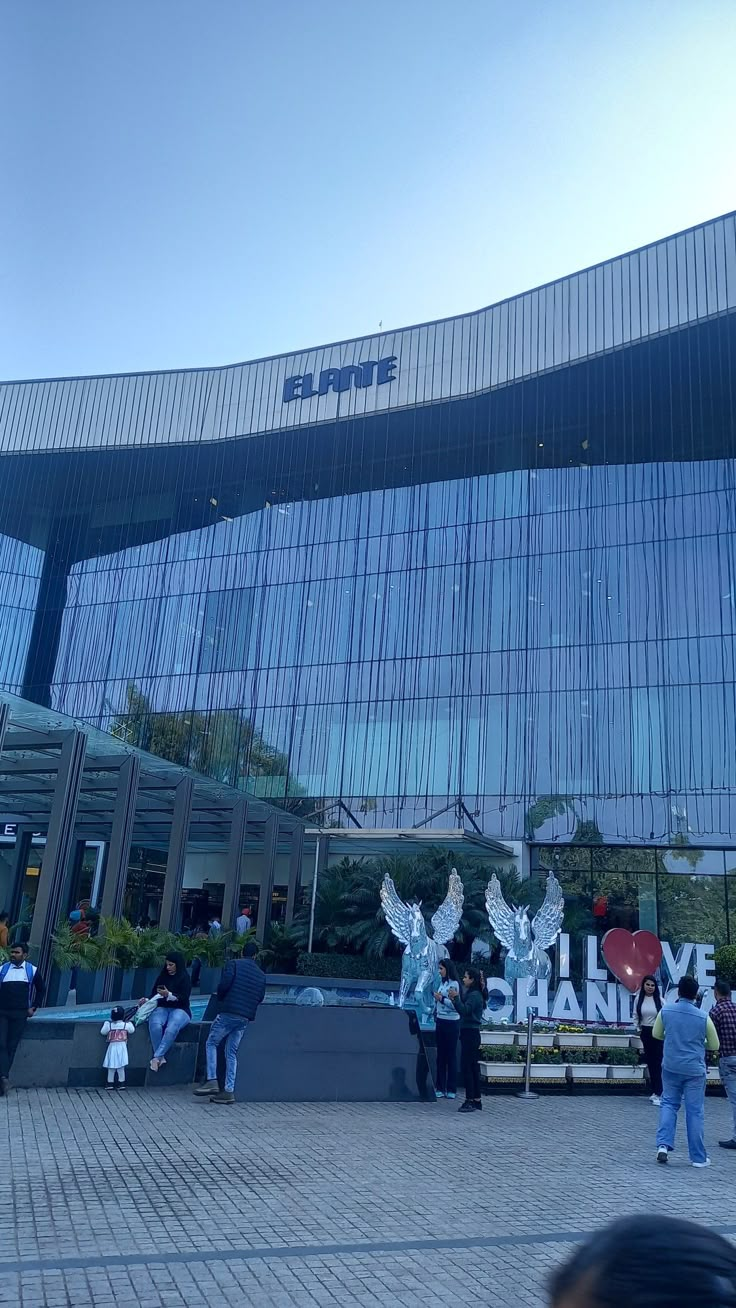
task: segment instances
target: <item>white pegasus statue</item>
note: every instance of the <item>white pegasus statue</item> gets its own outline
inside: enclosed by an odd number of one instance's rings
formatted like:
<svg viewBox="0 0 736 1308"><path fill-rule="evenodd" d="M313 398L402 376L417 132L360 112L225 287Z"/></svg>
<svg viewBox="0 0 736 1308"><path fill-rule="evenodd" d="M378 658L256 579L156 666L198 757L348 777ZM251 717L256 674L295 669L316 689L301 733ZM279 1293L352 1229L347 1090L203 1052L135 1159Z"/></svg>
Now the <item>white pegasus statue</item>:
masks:
<svg viewBox="0 0 736 1308"><path fill-rule="evenodd" d="M562 887L551 871L548 876L545 901L530 923L529 906L509 907L505 902L498 877L494 873L486 889L486 908L490 924L501 945L506 949L504 972L506 981L512 982L519 978L531 977L546 980L551 976L552 966L546 951L556 940L561 930L564 912L564 899Z"/></svg>
<svg viewBox="0 0 736 1308"><path fill-rule="evenodd" d="M386 873L380 891L381 903L385 917L394 934L405 946L402 962L399 1006L405 1008L411 995L420 1022L425 1024L430 1021L434 1010L434 992L439 986L439 960L447 956L446 943L452 939L460 925L464 900L463 884L455 868L451 870L447 896L431 919L433 936L429 937L421 908L421 902L408 905L401 900L391 877Z"/></svg>

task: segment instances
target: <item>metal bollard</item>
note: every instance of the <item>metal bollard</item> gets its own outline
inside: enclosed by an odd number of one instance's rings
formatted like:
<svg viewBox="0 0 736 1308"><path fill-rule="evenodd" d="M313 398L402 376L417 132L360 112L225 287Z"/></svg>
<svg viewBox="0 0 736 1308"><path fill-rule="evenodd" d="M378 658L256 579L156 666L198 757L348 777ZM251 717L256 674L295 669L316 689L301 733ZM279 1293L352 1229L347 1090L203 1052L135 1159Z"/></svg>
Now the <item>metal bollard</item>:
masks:
<svg viewBox="0 0 736 1308"><path fill-rule="evenodd" d="M517 1097L526 1100L534 1100L538 1098L538 1094L530 1090L530 1073L532 1048L533 1014L528 1010L527 1029L526 1054L524 1085L524 1089L517 1093Z"/></svg>

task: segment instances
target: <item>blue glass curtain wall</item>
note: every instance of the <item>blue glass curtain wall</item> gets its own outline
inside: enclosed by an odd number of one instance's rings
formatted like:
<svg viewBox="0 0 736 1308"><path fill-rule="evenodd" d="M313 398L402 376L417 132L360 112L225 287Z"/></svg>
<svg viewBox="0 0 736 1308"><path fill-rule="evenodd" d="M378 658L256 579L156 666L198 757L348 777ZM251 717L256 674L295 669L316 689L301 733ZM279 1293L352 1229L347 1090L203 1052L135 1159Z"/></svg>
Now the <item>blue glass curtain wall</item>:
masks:
<svg viewBox="0 0 736 1308"><path fill-rule="evenodd" d="M732 370L735 319L725 317L482 397L267 437L172 449L4 457L0 505L0 684L224 781L310 809L340 796L370 824L408 825L461 794L487 832L507 837L570 838L585 824L610 841L730 841L736 832L736 670L736 475Z"/></svg>

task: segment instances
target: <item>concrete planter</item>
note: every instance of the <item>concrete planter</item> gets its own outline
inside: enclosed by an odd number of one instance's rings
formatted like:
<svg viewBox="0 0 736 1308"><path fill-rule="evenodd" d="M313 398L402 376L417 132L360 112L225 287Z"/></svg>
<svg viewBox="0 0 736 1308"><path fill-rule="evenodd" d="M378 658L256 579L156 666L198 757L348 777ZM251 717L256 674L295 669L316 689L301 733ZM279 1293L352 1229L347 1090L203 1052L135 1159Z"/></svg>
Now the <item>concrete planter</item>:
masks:
<svg viewBox="0 0 736 1308"><path fill-rule="evenodd" d="M597 1035L594 1037L595 1043L595 1047L599 1049L628 1049L631 1045L631 1036L627 1035L615 1035Z"/></svg>
<svg viewBox="0 0 736 1308"><path fill-rule="evenodd" d="M71 977L71 971L60 971L52 966L45 1002L45 1007L64 1007L67 1003L69 995L69 988Z"/></svg>
<svg viewBox="0 0 736 1308"><path fill-rule="evenodd" d="M602 1065L588 1064L571 1064L570 1068L573 1081L600 1081L606 1079L607 1067Z"/></svg>
<svg viewBox="0 0 736 1308"><path fill-rule="evenodd" d="M524 1072L524 1068L523 1064L487 1062L481 1062L480 1067L481 1075L487 1079L491 1080L500 1080L519 1081L523 1079Z"/></svg>
<svg viewBox="0 0 736 1308"><path fill-rule="evenodd" d="M513 1031L491 1029L493 1030L481 1030L481 1041L486 1044L497 1046L507 1046L514 1045L517 1037L517 1033Z"/></svg>
<svg viewBox="0 0 736 1308"><path fill-rule="evenodd" d="M707 1083L714 1083L719 1084L721 1080L719 1069L714 1067L709 1067L707 1070Z"/></svg>
<svg viewBox="0 0 736 1308"><path fill-rule="evenodd" d="M77 978L76 993L76 1005L101 1003L106 972L105 968L98 971L88 972L79 971Z"/></svg>
<svg viewBox="0 0 736 1308"><path fill-rule="evenodd" d="M136 1000L147 997L151 997L157 979L161 970L159 966L149 968L136 968L132 974L130 998Z"/></svg>
<svg viewBox="0 0 736 1308"><path fill-rule="evenodd" d="M560 1049L581 1048L592 1048L594 1037L586 1033L574 1034L568 1034L564 1033L559 1035L558 1040Z"/></svg>
<svg viewBox="0 0 736 1308"><path fill-rule="evenodd" d="M612 1080L625 1081L643 1081L645 1069L641 1066L628 1066L608 1065L608 1078ZM601 1072L606 1070L601 1066Z"/></svg>
<svg viewBox="0 0 736 1308"><path fill-rule="evenodd" d="M532 1033L532 1046L535 1048L555 1048L556 1033ZM519 1045L526 1046L526 1035L522 1032L519 1036Z"/></svg>
<svg viewBox="0 0 736 1308"><path fill-rule="evenodd" d="M222 971L222 965L214 967L202 965L198 983L198 990L201 995L209 995L215 992L218 985Z"/></svg>
<svg viewBox="0 0 736 1308"><path fill-rule="evenodd" d="M566 1079L567 1067L565 1064L532 1064L530 1070L530 1076L531 1080L552 1080L563 1081Z"/></svg>

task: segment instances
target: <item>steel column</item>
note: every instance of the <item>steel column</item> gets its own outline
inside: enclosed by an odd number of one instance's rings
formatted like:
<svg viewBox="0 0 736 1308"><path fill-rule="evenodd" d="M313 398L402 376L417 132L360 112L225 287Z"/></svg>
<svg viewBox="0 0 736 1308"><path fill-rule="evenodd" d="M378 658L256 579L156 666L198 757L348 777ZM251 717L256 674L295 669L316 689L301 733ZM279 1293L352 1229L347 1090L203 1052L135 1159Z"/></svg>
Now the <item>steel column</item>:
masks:
<svg viewBox="0 0 736 1308"><path fill-rule="evenodd" d="M292 925L301 877L304 839L304 828L300 824L295 826L291 834L291 847L285 921L286 928Z"/></svg>
<svg viewBox="0 0 736 1308"><path fill-rule="evenodd" d="M23 828L17 825L15 845L13 849L11 883L10 902L7 906L9 911L11 924L15 922L19 915L22 891L22 882L26 872L31 849L33 832L31 827Z"/></svg>
<svg viewBox="0 0 736 1308"><path fill-rule="evenodd" d="M261 943L265 943L271 921L273 892L277 846L279 830L279 821L276 813L272 813L265 821L264 830L264 868L261 881L257 922L257 937Z"/></svg>
<svg viewBox="0 0 736 1308"><path fill-rule="evenodd" d="M136 755L129 755L123 763L118 774L118 786L114 804L111 832L108 848L100 915L104 917L119 917L122 911L131 845L136 815L136 808L141 767L140 758Z"/></svg>
<svg viewBox="0 0 736 1308"><path fill-rule="evenodd" d="M244 796L235 802L232 811L222 915L222 927L227 930L235 928L238 909L244 858L244 849L247 827L248 799Z"/></svg>
<svg viewBox="0 0 736 1308"><path fill-rule="evenodd" d="M0 754L2 753L4 740L10 717L10 712L8 704L4 702L0 702Z"/></svg>
<svg viewBox="0 0 736 1308"><path fill-rule="evenodd" d="M86 734L78 730L69 731L60 753L38 888L29 940L30 951L42 973L48 972L51 949L51 935L57 924L67 898L70 862L75 843L75 826L78 800L84 765L87 739Z"/></svg>
<svg viewBox="0 0 736 1308"><path fill-rule="evenodd" d="M177 930L191 815L194 786L192 777L186 777L176 786L170 837L165 876L160 925L163 930Z"/></svg>

